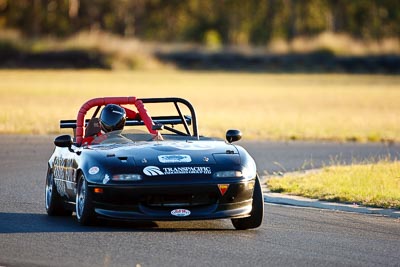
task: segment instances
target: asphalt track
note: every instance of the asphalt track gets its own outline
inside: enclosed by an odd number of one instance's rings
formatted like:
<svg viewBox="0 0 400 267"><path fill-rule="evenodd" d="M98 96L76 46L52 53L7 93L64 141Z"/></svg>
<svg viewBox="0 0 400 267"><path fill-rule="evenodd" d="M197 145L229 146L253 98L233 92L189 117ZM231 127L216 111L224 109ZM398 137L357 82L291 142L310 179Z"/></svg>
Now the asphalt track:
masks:
<svg viewBox="0 0 400 267"><path fill-rule="evenodd" d="M140 223L104 222L104 225L93 227L80 227L74 217L60 218L47 217L44 208L44 179L46 171L46 163L53 149L53 136L15 136L1 135L0 143L0 266L400 266L400 220L394 218L310 208L303 208L265 203L264 224L257 230L235 231L229 220L194 222L164 222ZM399 158L400 153L399 145L338 143L326 143L320 144L304 142L275 143L271 142L243 142L239 143L247 148L254 157L261 173L265 174L315 168L335 162L347 163L383 157Z"/></svg>

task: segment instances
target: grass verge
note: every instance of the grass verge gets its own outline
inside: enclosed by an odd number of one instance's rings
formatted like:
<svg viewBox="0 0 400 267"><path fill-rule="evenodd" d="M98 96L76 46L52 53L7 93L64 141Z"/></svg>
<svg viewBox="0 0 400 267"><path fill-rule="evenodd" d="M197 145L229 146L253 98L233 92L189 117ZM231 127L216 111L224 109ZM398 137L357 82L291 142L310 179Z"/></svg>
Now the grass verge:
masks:
<svg viewBox="0 0 400 267"><path fill-rule="evenodd" d="M277 192L303 196L311 198L329 201L335 201L347 203L354 203L367 206L385 208L393 208L400 209L400 162L381 161L373 164L355 164L348 166L331 166L323 168L320 172L316 172L299 175L289 175L282 177L273 177L267 180L267 187L273 192Z"/></svg>

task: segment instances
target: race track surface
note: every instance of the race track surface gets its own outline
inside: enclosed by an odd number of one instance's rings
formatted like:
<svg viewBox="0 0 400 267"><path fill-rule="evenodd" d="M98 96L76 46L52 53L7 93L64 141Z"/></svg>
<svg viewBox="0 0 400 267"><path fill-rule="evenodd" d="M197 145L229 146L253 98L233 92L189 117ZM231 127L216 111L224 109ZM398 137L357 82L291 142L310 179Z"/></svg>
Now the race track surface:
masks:
<svg viewBox="0 0 400 267"><path fill-rule="evenodd" d="M0 266L339 266L400 266L400 220L392 218L277 205L265 204L264 224L257 230L235 231L229 220L223 220L196 222L162 222L140 223L106 222L101 226L91 227L82 227L76 222L75 217L47 217L44 206L44 190L47 161L52 152L54 136L17 136L1 135L0 143ZM294 171L302 168L309 169L328 164L333 161L347 163L351 161L382 157L399 157L400 147L380 144L320 144L304 142L284 143L262 142L244 142L239 142L254 156L260 172L265 173Z"/></svg>

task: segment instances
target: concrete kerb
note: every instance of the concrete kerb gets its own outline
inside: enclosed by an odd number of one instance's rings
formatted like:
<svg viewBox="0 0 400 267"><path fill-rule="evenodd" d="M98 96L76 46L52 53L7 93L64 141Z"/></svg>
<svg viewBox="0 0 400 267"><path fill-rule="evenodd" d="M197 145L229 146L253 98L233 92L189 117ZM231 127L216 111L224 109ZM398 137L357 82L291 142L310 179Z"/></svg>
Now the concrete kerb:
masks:
<svg viewBox="0 0 400 267"><path fill-rule="evenodd" d="M359 213L366 214L385 216L395 218L400 218L400 210L394 209L388 209L367 207L356 204L350 204L338 203L334 202L322 201L315 199L311 199L303 197L270 192L268 188L265 185L265 181L267 180L267 176L263 176L261 180L263 192L264 202L273 204L294 206L301 207L305 207L321 209L326 209L338 211Z"/></svg>

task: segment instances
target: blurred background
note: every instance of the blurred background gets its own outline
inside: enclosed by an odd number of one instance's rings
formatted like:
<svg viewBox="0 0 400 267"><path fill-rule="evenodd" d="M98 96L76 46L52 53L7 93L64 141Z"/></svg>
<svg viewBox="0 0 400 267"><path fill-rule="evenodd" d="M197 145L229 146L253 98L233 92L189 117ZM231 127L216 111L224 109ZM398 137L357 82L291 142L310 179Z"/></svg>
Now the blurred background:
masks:
<svg viewBox="0 0 400 267"><path fill-rule="evenodd" d="M59 133L59 119L74 119L81 104L93 97L133 95L139 97L179 96L190 100L197 108L202 134L223 137L227 128L239 128L245 133L246 139L269 140L301 140L375 142L400 142L400 75L400 0L245 0L112 0L0 0L0 133L47 134Z"/></svg>
<svg viewBox="0 0 400 267"><path fill-rule="evenodd" d="M142 69L170 67L188 69L248 70L276 72L345 72L368 73L400 73L400 0L310 0L306 1L286 0L189 0L185 1L177 0L164 1L159 0L0 0L0 68L67 68Z"/></svg>

